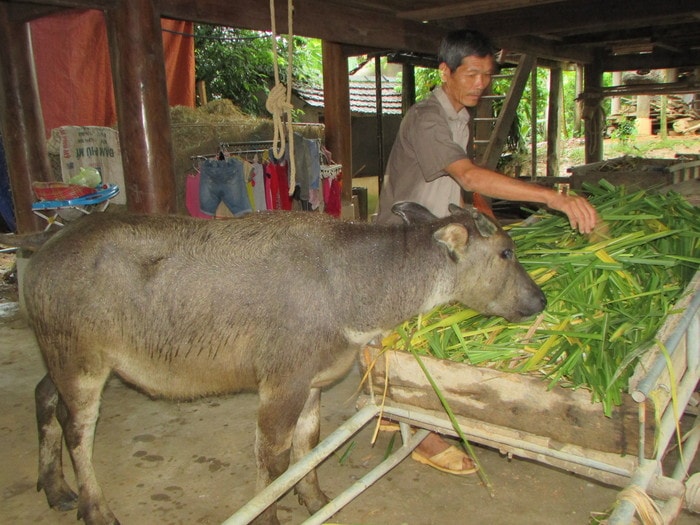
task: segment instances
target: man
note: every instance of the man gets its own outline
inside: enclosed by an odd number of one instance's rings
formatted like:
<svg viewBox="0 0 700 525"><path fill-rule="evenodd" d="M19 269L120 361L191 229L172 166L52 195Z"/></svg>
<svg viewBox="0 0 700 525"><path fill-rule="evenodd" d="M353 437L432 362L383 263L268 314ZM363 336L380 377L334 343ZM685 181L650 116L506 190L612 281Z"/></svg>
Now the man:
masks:
<svg viewBox="0 0 700 525"><path fill-rule="evenodd" d="M436 88L429 97L410 108L403 119L389 158L379 203L377 224L398 224L402 220L391 212L392 204L401 201L413 201L421 204L438 216L447 216L449 204L462 205L462 190L506 200L540 203L566 214L572 227L583 233L591 233L598 220L596 211L584 197L561 194L551 189L521 181L478 166L471 161L466 152L466 147L469 137L469 116L467 108L476 106L495 69L494 48L488 39L476 31L460 30L449 33L441 43L438 56L442 85ZM460 475L473 473L477 470L470 458L454 445L450 445L437 434L430 434L413 453L412 458L443 471Z"/></svg>
<svg viewBox="0 0 700 525"><path fill-rule="evenodd" d="M475 31L462 30L449 33L442 41L438 56L442 85L436 88L431 96L410 108L404 118L390 155L379 204L377 224L399 223L401 219L391 213L391 206L398 201L419 202L438 216L447 216L449 203L461 204L461 189L505 200L539 203L566 214L572 227L583 233L590 233L596 225L597 213L584 197L561 194L551 189L528 183L479 167L470 160L465 151L469 135L469 116L467 108L476 106L483 92L489 84L495 67L492 45L487 38Z"/></svg>

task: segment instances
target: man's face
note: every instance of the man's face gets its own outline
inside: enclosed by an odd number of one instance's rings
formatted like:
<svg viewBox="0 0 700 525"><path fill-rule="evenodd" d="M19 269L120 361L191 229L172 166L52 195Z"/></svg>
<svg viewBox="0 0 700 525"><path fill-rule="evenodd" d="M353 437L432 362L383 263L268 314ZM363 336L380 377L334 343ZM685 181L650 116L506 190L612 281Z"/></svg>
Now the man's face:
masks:
<svg viewBox="0 0 700 525"><path fill-rule="evenodd" d="M445 63L439 65L443 82L443 89L457 112L464 107L473 107L477 105L480 97L489 84L494 70L494 59L490 55L485 57L469 56L463 58L461 64L455 71L451 72Z"/></svg>

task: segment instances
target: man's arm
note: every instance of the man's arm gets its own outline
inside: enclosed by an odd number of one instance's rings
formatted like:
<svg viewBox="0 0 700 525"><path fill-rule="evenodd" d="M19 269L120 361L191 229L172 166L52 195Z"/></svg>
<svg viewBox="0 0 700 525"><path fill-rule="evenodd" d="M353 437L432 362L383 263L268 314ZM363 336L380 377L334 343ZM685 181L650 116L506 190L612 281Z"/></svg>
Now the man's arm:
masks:
<svg viewBox="0 0 700 525"><path fill-rule="evenodd" d="M565 195L548 188L518 180L478 166L468 159L464 158L450 164L445 170L465 191L477 192L490 197L513 201L541 203L552 209L560 211L566 214L572 227L586 234L592 232L598 221L598 216L595 209L584 197L572 195Z"/></svg>

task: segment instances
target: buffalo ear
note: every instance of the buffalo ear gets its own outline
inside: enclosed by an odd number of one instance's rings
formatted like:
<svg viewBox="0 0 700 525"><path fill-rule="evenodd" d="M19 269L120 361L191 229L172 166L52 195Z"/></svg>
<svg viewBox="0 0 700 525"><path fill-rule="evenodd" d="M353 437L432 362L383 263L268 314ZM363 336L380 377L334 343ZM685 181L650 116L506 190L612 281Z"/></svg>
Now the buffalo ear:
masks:
<svg viewBox="0 0 700 525"><path fill-rule="evenodd" d="M463 208L454 204L450 204L448 208L451 214L456 216L468 214L472 217L479 232L484 237L489 237L498 231L499 226L487 216L476 209L475 207L468 205Z"/></svg>
<svg viewBox="0 0 700 525"><path fill-rule="evenodd" d="M418 203L406 201L396 202L392 207L392 212L397 215L403 220L404 224L413 224L435 220L437 217L426 208Z"/></svg>
<svg viewBox="0 0 700 525"><path fill-rule="evenodd" d="M476 209L468 204L463 208L456 204L450 203L448 207L450 214L455 215L461 215L470 214Z"/></svg>
<svg viewBox="0 0 700 525"><path fill-rule="evenodd" d="M489 237L497 232L499 228L497 224L495 223L489 218L484 214L476 210L475 209L472 213L476 226L480 234L484 237Z"/></svg>
<svg viewBox="0 0 700 525"><path fill-rule="evenodd" d="M434 239L440 244L445 246L451 259L457 263L459 259L459 253L461 253L466 245L468 240L469 234L467 230L463 225L456 223L451 223L436 231L433 235Z"/></svg>

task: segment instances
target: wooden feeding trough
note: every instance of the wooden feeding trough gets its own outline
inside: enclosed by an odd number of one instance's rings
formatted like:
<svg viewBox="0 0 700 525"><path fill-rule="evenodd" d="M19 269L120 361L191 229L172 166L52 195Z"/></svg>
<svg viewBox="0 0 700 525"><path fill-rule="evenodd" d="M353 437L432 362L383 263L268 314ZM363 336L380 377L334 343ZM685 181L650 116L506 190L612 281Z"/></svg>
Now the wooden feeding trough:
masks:
<svg viewBox="0 0 700 525"><path fill-rule="evenodd" d="M461 429L470 441L494 448L505 454L531 459L622 488L632 484L652 497L664 501L664 518L669 523L680 511L686 497L685 481L688 467L696 454L698 439L688 439L684 446L684 459L671 476L663 474L662 462L676 430L676 425L695 392L700 374L700 271L690 284L686 294L658 332L658 343L639 360L621 405L615 408L611 417L605 417L601 405L592 402L590 392L556 387L552 389L539 377L509 373L428 357L420 358L454 414ZM363 370L369 371L370 384L360 403L385 406L385 417L454 436L458 435L441 402L415 357L409 352L383 349L367 346L362 361ZM636 510L623 501L609 523L628 523ZM685 501L686 506L700 510L700 501ZM698 434L700 423L696 417L694 434Z"/></svg>
<svg viewBox="0 0 700 525"><path fill-rule="evenodd" d="M692 179L700 178L700 159L689 157L681 157L674 159L651 159L626 156L569 168L566 171L572 174L569 179L572 188L579 189L585 183L597 184L602 178L616 186L624 185L632 190L649 188L675 184Z"/></svg>

